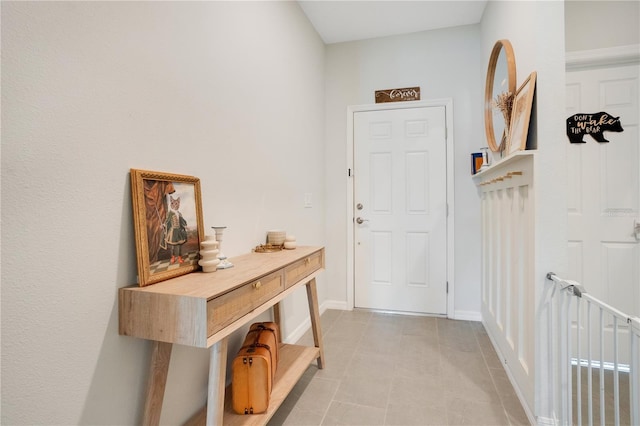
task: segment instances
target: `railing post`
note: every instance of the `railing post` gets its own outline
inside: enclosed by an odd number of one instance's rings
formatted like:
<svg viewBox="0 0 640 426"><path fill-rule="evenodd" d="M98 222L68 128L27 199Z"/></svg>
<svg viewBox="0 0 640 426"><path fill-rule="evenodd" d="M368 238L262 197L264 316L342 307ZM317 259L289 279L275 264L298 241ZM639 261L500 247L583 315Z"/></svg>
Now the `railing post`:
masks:
<svg viewBox="0 0 640 426"><path fill-rule="evenodd" d="M582 325L581 316L581 300L579 297L576 304L576 357L577 361L576 366L576 390L577 412L577 424L582 426L582 405L581 398L582 400L581 360L581 323Z"/></svg>
<svg viewBox="0 0 640 426"><path fill-rule="evenodd" d="M618 319L615 315L613 318L613 338L614 342L613 346L614 354L614 425L619 426L620 424L620 409L619 386L619 376L618 353Z"/></svg>
<svg viewBox="0 0 640 426"><path fill-rule="evenodd" d="M572 347L571 318L570 311L571 313L572 296L567 292L565 292L565 297L567 301L565 312L565 321L564 325L566 328L566 356L565 360L566 366L566 390L567 388L566 397L566 413L567 425L571 426L573 423L572 416L573 412L572 407L573 398L572 391Z"/></svg>
<svg viewBox="0 0 640 426"><path fill-rule="evenodd" d="M592 320L591 309L592 303L589 301L587 301L588 305L587 314L587 334L588 362L587 372L588 376L587 378L588 386L588 422L589 426L593 426L593 386L592 373L593 375L592 366L593 357L592 354Z"/></svg>
<svg viewBox="0 0 640 426"><path fill-rule="evenodd" d="M575 407L577 425L583 423L582 408L582 355L582 322L586 313L586 335L587 413L588 419L586 424L593 425L595 415L599 415L601 425L627 423L640 425L640 318L630 316L592 296L577 282L559 278L554 273L548 273L547 278L557 285L552 291L549 303L552 312L549 324L550 374L556 375L549 380L553 384L550 390L558 416L557 424L572 425ZM622 408L626 403L626 399L621 401L620 372L627 369L627 361L629 370L629 418L626 417L627 410ZM611 387L605 387L605 369L612 370L613 380L613 406L607 419L605 402L609 397L605 393ZM629 350L620 352L620 333L627 332L620 329L621 320L628 324L629 340ZM572 296L576 296L576 339L573 341L573 315L571 311ZM594 395L593 367L598 368L598 396ZM573 355L576 359L576 391L573 393ZM609 314L612 319L612 327L607 329L607 336L611 333L612 337L605 338L605 325L609 324ZM583 299L587 305L585 314L581 303ZM596 307L598 311L592 311L592 306ZM593 339L598 341L596 348ZM573 351L574 341L577 346ZM597 325L592 324L595 318Z"/></svg>
<svg viewBox="0 0 640 426"><path fill-rule="evenodd" d="M630 408L631 424L635 425L640 424L640 402L640 318L637 317L628 319L629 325L630 345L631 357L629 378L630 394Z"/></svg>
<svg viewBox="0 0 640 426"><path fill-rule="evenodd" d="M600 316L599 317L600 343L599 350L600 367L599 365L599 380L600 412L599 410L600 418L600 422L601 426L605 426L605 420L606 416L605 407L605 397L604 393L605 389L604 380L604 310L601 306L599 309Z"/></svg>

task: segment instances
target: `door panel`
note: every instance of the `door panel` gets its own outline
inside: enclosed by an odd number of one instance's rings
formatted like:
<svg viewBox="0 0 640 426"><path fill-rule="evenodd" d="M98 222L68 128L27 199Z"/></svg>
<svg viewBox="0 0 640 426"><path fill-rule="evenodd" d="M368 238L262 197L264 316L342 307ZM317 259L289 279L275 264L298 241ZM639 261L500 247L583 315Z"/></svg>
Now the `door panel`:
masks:
<svg viewBox="0 0 640 426"><path fill-rule="evenodd" d="M608 132L603 133L610 143L599 143L589 136L584 137L585 144L568 144L568 175L569 193L568 204L569 258L569 276L583 284L589 293L614 307L632 315L640 315L640 244L633 232L634 220L640 219L640 159L638 91L640 68L636 65L623 66L567 72L567 116L577 113L592 113L604 111L620 119L624 131L620 133ZM611 324L605 324L605 362L613 359ZM623 354L628 339L621 337L620 341ZM594 311L592 320L595 325L600 320ZM597 333L592 336L593 342L600 342ZM619 360L625 364L630 360Z"/></svg>
<svg viewBox="0 0 640 426"><path fill-rule="evenodd" d="M354 113L354 202L363 206L361 210L353 210L363 223L355 223L354 283L355 307L422 313L446 314L446 143L444 107L422 107Z"/></svg>

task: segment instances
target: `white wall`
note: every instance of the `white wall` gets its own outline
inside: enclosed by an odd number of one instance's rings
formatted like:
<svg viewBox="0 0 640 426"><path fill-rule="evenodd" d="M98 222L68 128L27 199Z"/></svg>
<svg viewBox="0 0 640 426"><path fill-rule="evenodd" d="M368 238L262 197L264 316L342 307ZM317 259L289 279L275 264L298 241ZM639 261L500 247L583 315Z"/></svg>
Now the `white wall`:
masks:
<svg viewBox="0 0 640 426"><path fill-rule="evenodd" d="M205 227L228 225L223 248L230 257L247 251L263 241L267 229L281 227L297 235L299 244L324 244L324 46L296 2L2 2L2 424L139 424L150 345L147 341L117 335L117 289L135 282L136 266L128 172L131 167L193 175L201 178ZM173 354L162 424L177 424L187 419L206 399L208 351L176 346ZM285 336L308 317L304 290L285 302ZM304 193L313 193L313 208L303 209ZM319 281L320 298L325 298L324 276Z"/></svg>
<svg viewBox="0 0 640 426"><path fill-rule="evenodd" d="M338 305L346 305L347 289L346 241L347 219L347 107L351 105L374 104L374 90L402 87L421 86L421 100L452 98L454 107L455 189L455 311L449 315L467 318L480 318L480 262L479 205L478 196L470 176L470 154L485 145L482 117L483 67L479 27L475 25L391 37L328 45L326 64L326 138L327 260L333 267L327 274L328 286L327 300Z"/></svg>
<svg viewBox="0 0 640 426"><path fill-rule="evenodd" d="M489 1L482 20L482 43L483 57L487 58L496 40L505 38L510 40L515 51L518 87L532 71L537 71L536 106L533 118L532 140L538 146L535 161L534 201L535 205L535 264L534 273L536 325L536 348L535 383L531 383L523 391L530 396L525 402L531 411L543 422L552 416L553 404L550 386L553 373L547 363L546 343L547 331L545 298L547 286L544 275L551 271L558 273L567 269L567 259L566 172L564 166L566 162L565 108L564 57L564 3L556 1L525 1L519 2Z"/></svg>
<svg viewBox="0 0 640 426"><path fill-rule="evenodd" d="M566 51L576 51L597 49L638 44L640 37L640 2L636 1L572 1L565 1L565 21L566 27L565 38Z"/></svg>

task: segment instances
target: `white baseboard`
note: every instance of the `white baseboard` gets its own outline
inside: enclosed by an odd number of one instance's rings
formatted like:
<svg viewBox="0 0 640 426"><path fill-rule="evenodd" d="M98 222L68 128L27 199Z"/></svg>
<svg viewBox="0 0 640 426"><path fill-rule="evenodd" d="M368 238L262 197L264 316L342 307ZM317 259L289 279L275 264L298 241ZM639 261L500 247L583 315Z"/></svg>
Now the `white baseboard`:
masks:
<svg viewBox="0 0 640 426"><path fill-rule="evenodd" d="M283 342L289 344L294 344L310 329L311 325L310 318L306 318L303 322L290 333L283 338Z"/></svg>
<svg viewBox="0 0 640 426"><path fill-rule="evenodd" d="M301 324L284 338L284 343L295 343L310 329L311 325L310 318L306 318ZM347 306L347 302L335 300L326 300L319 306L320 316L328 309L341 310L352 310ZM481 322L482 320L481 312L471 311L455 311L453 317L449 317L452 319Z"/></svg>
<svg viewBox="0 0 640 426"><path fill-rule="evenodd" d="M311 327L311 321L308 316L303 322L290 333L282 339L284 343L293 344L299 340ZM328 309L343 310L347 310L346 302L334 301L324 301L319 307L319 314L321 315Z"/></svg>
<svg viewBox="0 0 640 426"><path fill-rule="evenodd" d="M494 349L506 373L509 380L512 385L529 421L533 425L541 425L556 426L556 424L553 420L539 417L537 421L527 402L511 372L510 365L504 360L506 359L502 352L496 343L490 328L483 323L483 325L488 335ZM552 422L547 423L548 420Z"/></svg>
<svg viewBox="0 0 640 426"><path fill-rule="evenodd" d="M539 426L556 426L559 424L555 419L543 417L538 417L537 422L536 424Z"/></svg>
<svg viewBox="0 0 640 426"><path fill-rule="evenodd" d="M347 306L347 302L345 301L332 300L328 300L324 302L323 302L320 308L321 313L328 309L341 310L352 310Z"/></svg>
<svg viewBox="0 0 640 426"><path fill-rule="evenodd" d="M457 320L475 321L480 322L482 321L482 317L481 312L477 311L462 311L456 310L458 311L454 311L454 316L449 318Z"/></svg>

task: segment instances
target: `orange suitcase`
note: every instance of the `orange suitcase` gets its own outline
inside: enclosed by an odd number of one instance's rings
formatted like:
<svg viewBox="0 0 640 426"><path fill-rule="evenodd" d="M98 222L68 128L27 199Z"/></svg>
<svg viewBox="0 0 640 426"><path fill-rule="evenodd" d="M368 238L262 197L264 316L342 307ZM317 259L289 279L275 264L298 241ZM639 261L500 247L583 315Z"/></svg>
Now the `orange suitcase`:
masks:
<svg viewBox="0 0 640 426"><path fill-rule="evenodd" d="M232 404L234 411L239 414L247 414L262 413L267 410L277 366L278 330L276 323L257 323L252 325L243 345L232 364Z"/></svg>
<svg viewBox="0 0 640 426"><path fill-rule="evenodd" d="M272 334L275 341L275 348L271 348L274 350L274 360L276 361L273 366L274 374L277 366L277 362L279 358L278 345L281 341L278 324L274 322L261 322L257 323L254 323L251 325L243 346L251 344L251 336L259 330L264 330Z"/></svg>

